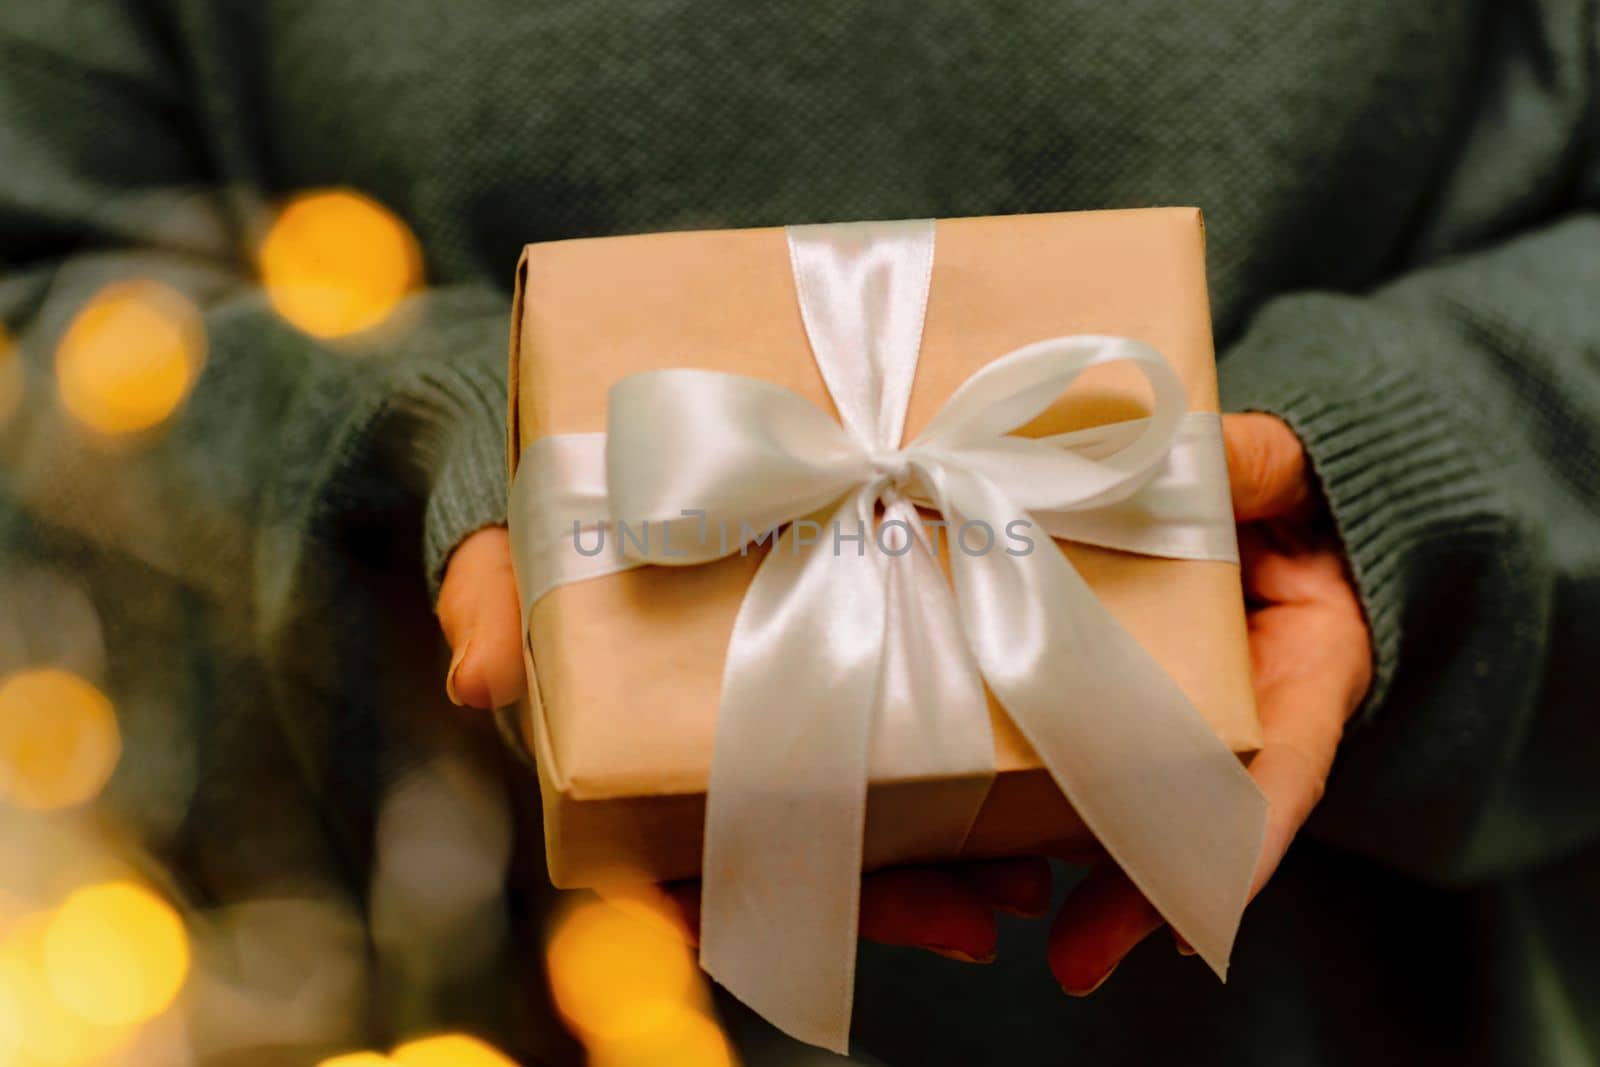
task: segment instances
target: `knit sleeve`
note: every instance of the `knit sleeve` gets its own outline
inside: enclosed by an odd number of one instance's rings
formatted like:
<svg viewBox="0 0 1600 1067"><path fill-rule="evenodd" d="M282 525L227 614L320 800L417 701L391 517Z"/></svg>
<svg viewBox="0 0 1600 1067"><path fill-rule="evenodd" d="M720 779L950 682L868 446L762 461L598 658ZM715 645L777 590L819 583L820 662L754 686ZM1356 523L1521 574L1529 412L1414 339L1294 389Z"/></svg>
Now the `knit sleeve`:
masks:
<svg viewBox="0 0 1600 1067"><path fill-rule="evenodd" d="M1560 854L1600 835L1600 727L1591 711L1600 662L1580 646L1600 604L1600 303L1600 216L1580 211L1492 248L1442 262L1361 296L1310 293L1284 296L1264 306L1220 364L1225 406L1278 413L1302 439L1331 505L1372 634L1376 679L1364 714L1349 737L1315 826L1337 841L1422 874L1451 880L1479 877Z"/></svg>
<svg viewBox="0 0 1600 1067"><path fill-rule="evenodd" d="M1332 841L1432 880L1478 880L1554 859L1600 840L1600 720L1592 713L1600 666L1591 646L1600 598L1600 181L1600 98L1595 80L1600 30L1592 5L1541 3L1500 8L1453 158L1441 159L1438 182L1404 247L1396 247L1397 275L1362 293L1287 293L1259 307L1218 364L1225 407L1276 412L1299 434L1328 499L1371 632L1375 682L1349 733L1310 829Z"/></svg>
<svg viewBox="0 0 1600 1067"><path fill-rule="evenodd" d="M450 550L469 532L504 520L504 365L510 294L491 282L466 282L417 291L379 328L337 343L319 340L284 321L256 281L252 239L271 216L271 190L217 184L180 68L163 44L163 28L138 5L91 2L69 19L36 4L11 7L0 21L0 160L0 324L20 351L27 400L0 430L16 489L31 509L85 527L133 557L155 561L191 586L265 606L287 603L303 553L317 551L319 531L340 514L408 497L419 517L389 531L415 541L420 577L434 590ZM62 405L54 353L76 317L99 295L126 282L156 283L182 296L198 313L204 366L180 406L157 427L109 443ZM132 484L145 487L141 506L78 515L57 498L70 486L76 501L118 499Z"/></svg>

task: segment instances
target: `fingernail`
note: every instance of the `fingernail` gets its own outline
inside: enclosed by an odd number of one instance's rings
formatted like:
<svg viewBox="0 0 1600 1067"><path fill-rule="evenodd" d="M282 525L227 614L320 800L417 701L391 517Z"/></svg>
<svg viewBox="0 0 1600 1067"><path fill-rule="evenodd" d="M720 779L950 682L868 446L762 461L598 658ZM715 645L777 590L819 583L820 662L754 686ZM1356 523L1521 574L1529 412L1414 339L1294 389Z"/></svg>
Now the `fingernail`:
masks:
<svg viewBox="0 0 1600 1067"><path fill-rule="evenodd" d="M928 946L928 950L939 956L965 963L974 964L989 964L995 961L997 955L993 951L982 957L978 957L957 949L932 946Z"/></svg>
<svg viewBox="0 0 1600 1067"><path fill-rule="evenodd" d="M454 651L447 673L445 684L446 694L453 704L457 706L463 706L463 702L459 697L455 688L455 680L457 672L471 644L471 635L469 634Z"/></svg>
<svg viewBox="0 0 1600 1067"><path fill-rule="evenodd" d="M1069 987L1063 984L1062 989L1067 995L1080 998L1089 996L1101 987L1115 971L1117 965L1113 964L1100 978L1087 988L1077 989Z"/></svg>
<svg viewBox="0 0 1600 1067"><path fill-rule="evenodd" d="M1174 933L1173 938L1176 950L1180 956L1192 956L1196 955L1196 950L1180 935Z"/></svg>

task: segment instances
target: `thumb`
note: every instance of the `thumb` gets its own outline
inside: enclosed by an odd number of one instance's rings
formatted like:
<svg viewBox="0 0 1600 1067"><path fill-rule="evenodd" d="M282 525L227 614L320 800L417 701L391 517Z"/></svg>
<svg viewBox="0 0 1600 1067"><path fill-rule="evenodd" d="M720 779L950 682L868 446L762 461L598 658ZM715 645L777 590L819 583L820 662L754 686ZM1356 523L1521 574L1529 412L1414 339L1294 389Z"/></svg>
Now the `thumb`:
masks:
<svg viewBox="0 0 1600 1067"><path fill-rule="evenodd" d="M508 705L521 697L525 686L520 637L520 612L510 558L509 539L505 527L495 526L476 531L459 544L449 559L440 590L437 611L442 629L453 653L446 679L446 692L455 704L486 708Z"/></svg>
<svg viewBox="0 0 1600 1067"><path fill-rule="evenodd" d="M1235 518L1240 523L1285 516L1308 505L1313 498L1304 449L1291 428L1276 416L1253 412L1223 416L1223 431Z"/></svg>

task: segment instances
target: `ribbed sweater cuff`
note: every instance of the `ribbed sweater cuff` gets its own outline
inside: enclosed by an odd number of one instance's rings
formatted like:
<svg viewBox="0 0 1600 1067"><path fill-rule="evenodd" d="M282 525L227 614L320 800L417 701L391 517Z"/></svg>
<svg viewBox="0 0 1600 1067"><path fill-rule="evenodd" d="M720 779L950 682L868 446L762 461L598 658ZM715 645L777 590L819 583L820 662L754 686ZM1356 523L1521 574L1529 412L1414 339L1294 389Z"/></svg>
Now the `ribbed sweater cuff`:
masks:
<svg viewBox="0 0 1600 1067"><path fill-rule="evenodd" d="M504 455L506 401L502 354L496 349L431 366L405 383L395 404L407 414L411 428L408 446L427 495L423 519L423 559L430 596L435 601L450 554L471 532L506 521L507 480Z"/></svg>
<svg viewBox="0 0 1600 1067"><path fill-rule="evenodd" d="M446 564L455 547L471 533L489 526L506 523L507 482L505 469L504 420L483 412L466 417L450 436L424 515L424 559L431 597L436 598Z"/></svg>
<svg viewBox="0 0 1600 1067"><path fill-rule="evenodd" d="M1471 433L1449 402L1450 388L1428 371L1428 354L1441 350L1430 326L1367 300L1319 295L1280 298L1262 311L1240 342L1226 353L1218 366L1224 409L1267 412L1284 418L1301 440L1324 490L1372 633L1373 683L1359 716L1368 716L1380 705L1400 664L1409 596L1421 568L1444 553L1451 538L1488 517L1489 485L1473 453Z"/></svg>

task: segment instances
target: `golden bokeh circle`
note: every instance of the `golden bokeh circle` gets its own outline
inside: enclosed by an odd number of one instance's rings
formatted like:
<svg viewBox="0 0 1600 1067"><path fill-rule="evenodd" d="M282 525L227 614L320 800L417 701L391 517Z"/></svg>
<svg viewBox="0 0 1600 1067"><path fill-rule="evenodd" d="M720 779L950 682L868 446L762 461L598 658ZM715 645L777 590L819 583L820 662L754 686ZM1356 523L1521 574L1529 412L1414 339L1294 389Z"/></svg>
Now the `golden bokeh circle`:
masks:
<svg viewBox="0 0 1600 1067"><path fill-rule="evenodd" d="M262 283L275 311L300 330L320 338L338 338L371 329L386 320L406 296L422 284L422 260L419 245L409 228L390 210L366 195L345 188L305 192L291 199L277 215L260 246L257 259Z"/></svg>
<svg viewBox="0 0 1600 1067"><path fill-rule="evenodd" d="M0 1065L10 1065L20 1061L26 1034L24 1008L21 995L12 989L14 982L8 980L7 967L0 960Z"/></svg>
<svg viewBox="0 0 1600 1067"><path fill-rule="evenodd" d="M186 397L204 363L206 348L205 326L195 305L172 287L151 279L117 282L99 291L75 316L56 349L57 386L63 405L80 423L103 434L118 436L149 429L170 417Z"/></svg>
<svg viewBox="0 0 1600 1067"><path fill-rule="evenodd" d="M563 920L548 944L547 961L552 991L558 1008L580 1037L615 1041L652 1030L674 1015L697 991L695 967L677 924L664 914L639 907L620 908L602 900L576 906Z"/></svg>
<svg viewBox="0 0 1600 1067"><path fill-rule="evenodd" d="M99 689L73 673L57 668L41 668L18 672L0 681L0 794L18 806L33 810L53 810L85 803L98 795L113 773L121 752L120 734L111 702Z"/></svg>
<svg viewBox="0 0 1600 1067"><path fill-rule="evenodd" d="M516 1067L515 1062L480 1040L463 1034L443 1034L410 1041L395 1047L388 1060L399 1067Z"/></svg>
<svg viewBox="0 0 1600 1067"><path fill-rule="evenodd" d="M708 1016L686 1005L681 1005L658 1021L658 1025L647 1032L612 1041L595 1040L587 1043L588 1067L733 1067L735 1057L720 1027Z"/></svg>
<svg viewBox="0 0 1600 1067"><path fill-rule="evenodd" d="M13 1058L0 1062L57 1067L85 1067L102 1062L128 1041L133 1032L127 1026L105 1026L84 1018L58 997L48 974L45 945L50 917L33 914L11 929L0 949L0 993L9 1007L6 1038Z"/></svg>
<svg viewBox="0 0 1600 1067"><path fill-rule="evenodd" d="M85 888L72 893L48 921L43 944L45 969L55 996L82 1018L107 1026L138 1023L158 1015L172 1003L187 977L190 959L188 940L181 920L172 907L152 892L129 882L112 882Z"/></svg>
<svg viewBox="0 0 1600 1067"><path fill-rule="evenodd" d="M394 1061L379 1053L368 1051L359 1051L351 1053L340 1054L323 1060L318 1063L317 1067L392 1067Z"/></svg>

